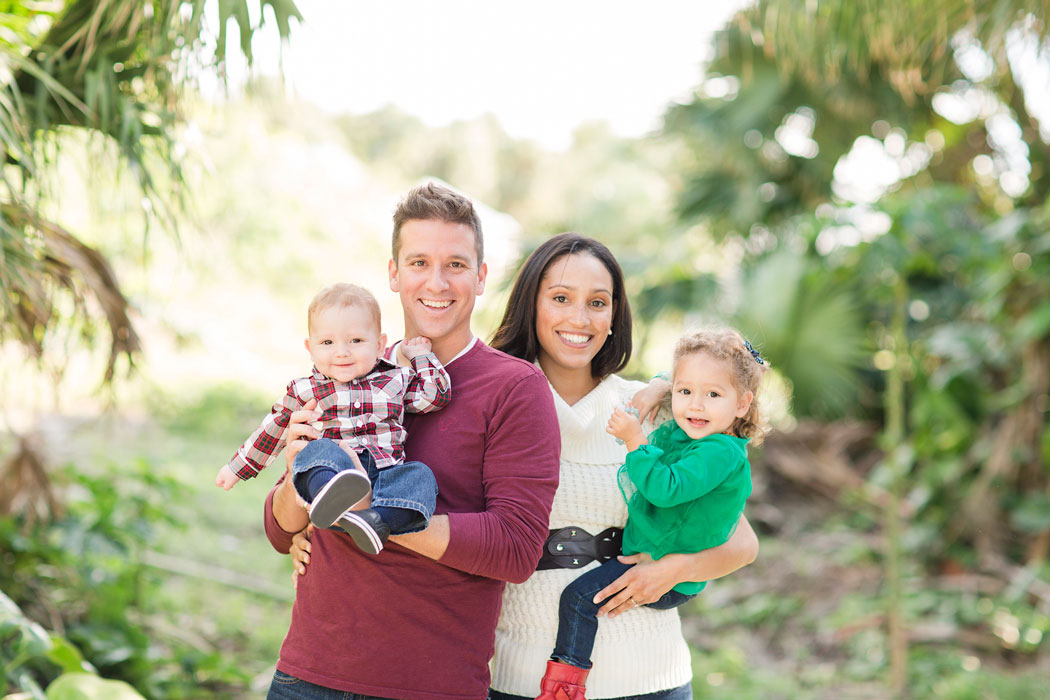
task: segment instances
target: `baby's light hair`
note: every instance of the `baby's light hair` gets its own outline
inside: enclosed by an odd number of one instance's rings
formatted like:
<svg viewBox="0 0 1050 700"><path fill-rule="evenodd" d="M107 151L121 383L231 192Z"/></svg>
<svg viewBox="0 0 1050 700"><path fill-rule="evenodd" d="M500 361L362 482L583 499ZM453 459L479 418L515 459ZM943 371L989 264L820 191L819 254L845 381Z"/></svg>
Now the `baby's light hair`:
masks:
<svg viewBox="0 0 1050 700"><path fill-rule="evenodd" d="M728 328L708 328L689 331L681 337L676 344L673 357L673 367L676 372L679 360L688 355L704 353L716 359L728 362L734 388L741 393L752 392L754 396L748 411L744 416L736 419L730 429L734 435L744 438L750 438L753 445L761 444L769 430L764 424L759 406L758 391L761 380L769 368L763 359L760 363L757 351L753 352L739 332Z"/></svg>
<svg viewBox="0 0 1050 700"><path fill-rule="evenodd" d="M358 306L362 307L370 313L376 325L377 329L381 329L381 313L380 308L374 296L365 288L349 283L337 283L326 287L319 291L312 300L308 308L308 331L312 333L312 325L315 314L330 307L347 307Z"/></svg>

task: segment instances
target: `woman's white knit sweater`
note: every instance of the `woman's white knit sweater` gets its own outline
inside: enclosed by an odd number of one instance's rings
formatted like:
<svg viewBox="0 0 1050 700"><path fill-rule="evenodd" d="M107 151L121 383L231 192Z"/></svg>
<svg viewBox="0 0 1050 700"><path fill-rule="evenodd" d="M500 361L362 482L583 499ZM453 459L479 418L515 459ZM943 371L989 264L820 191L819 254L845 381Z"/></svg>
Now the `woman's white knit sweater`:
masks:
<svg viewBox="0 0 1050 700"><path fill-rule="evenodd" d="M554 391L554 397L562 437L560 482L552 507L550 525L552 529L576 525L595 535L609 527L623 527L628 513L617 484L617 471L624 461L627 449L606 432L607 421L615 406L622 406L643 384L611 376L571 407ZM611 698L657 692L682 686L691 679L690 653L682 635L677 609L661 611L639 606L614 619L601 618L592 657L593 667L586 682L588 699ZM566 585L598 562L580 569L557 569L537 571L524 584L507 584L495 639L495 653L492 662L492 687L501 692L532 698L539 692L539 685L555 642L560 594Z"/></svg>

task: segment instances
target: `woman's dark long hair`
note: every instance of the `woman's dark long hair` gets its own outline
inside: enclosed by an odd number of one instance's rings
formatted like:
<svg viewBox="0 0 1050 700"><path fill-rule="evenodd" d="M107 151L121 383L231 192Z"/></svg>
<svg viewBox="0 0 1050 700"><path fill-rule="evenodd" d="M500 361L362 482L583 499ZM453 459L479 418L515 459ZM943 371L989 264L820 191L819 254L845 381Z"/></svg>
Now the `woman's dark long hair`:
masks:
<svg viewBox="0 0 1050 700"><path fill-rule="evenodd" d="M591 362L591 377L602 378L623 369L630 359L632 351L632 324L630 307L626 295L623 274L618 262L606 246L599 241L568 231L550 238L533 251L523 264L515 280L504 316L490 343L491 346L508 354L532 362L538 357L540 346L536 332L537 298L541 279L554 262L565 255L585 253L597 258L610 273L613 283L612 297L613 309L612 335L607 337L602 347Z"/></svg>

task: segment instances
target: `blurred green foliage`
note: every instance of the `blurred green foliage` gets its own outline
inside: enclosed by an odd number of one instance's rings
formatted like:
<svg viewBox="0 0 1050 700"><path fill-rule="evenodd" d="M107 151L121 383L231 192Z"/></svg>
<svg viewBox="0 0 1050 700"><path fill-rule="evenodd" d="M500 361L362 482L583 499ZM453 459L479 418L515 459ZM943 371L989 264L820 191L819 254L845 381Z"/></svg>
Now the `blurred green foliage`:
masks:
<svg viewBox="0 0 1050 700"><path fill-rule="evenodd" d="M662 133L643 139L621 139L599 124L582 125L569 149L556 154L508 137L493 117L431 129L392 108L329 120L287 103L270 85L210 116L248 131L213 151L217 173L188 180L202 185L209 253L224 263L207 273L222 280L233 267L285 296L316 281L312 247L332 244L318 225L296 226L317 203L260 175L269 143L305 133L313 158L340 139L389 190L400 190L426 175L441 177L523 223L526 249L558 230L576 230L607 242L624 265L639 328L634 372L665 359L640 357L687 324L717 321L736 324L754 341L792 390L791 417L824 423L856 418L882 428L896 410L903 419L900 433L885 431L878 448L893 459L853 465L875 493L900 495L896 506L850 492L806 528L754 512L765 543L759 562L730 580L751 592L726 604L699 599L684 615L694 649L697 697L790 698L887 697L887 584L902 591L894 606L912 629L906 683L914 698L1037 698L1044 687L1050 625L1046 589L1050 537L1050 208L1045 116L1031 112L1023 60L1011 55L1010 44L1035 46L1034 61L1047 64L1044 2L781 1L748 6L716 38L713 57L694 100L669 109ZM21 622L2 628L7 683L38 689L83 657L107 676L125 679L149 697L242 697L268 670L283 631L285 564L267 553L257 514L266 483L242 485L227 495L210 486L211 475L268 408L270 398L232 383L203 383L144 398L148 422L120 427L119 450L104 441L82 451L77 468L58 477L70 509L50 523L0 518L0 587L23 608ZM154 550L230 574L266 568L275 590L232 574L214 581L195 571L166 572L145 562ZM772 482L759 506L776 508L788 490L757 459L756 474ZM899 401L887 399L887 377L895 372L905 389ZM904 522L898 538L889 538L880 508ZM6 261L20 261L9 230L3 228ZM110 248L123 257L131 239L123 230ZM885 566L889 551L901 561L891 577ZM240 155L253 141L263 157ZM165 319L163 310L146 306L143 314ZM905 321L898 331L891 321L902 307ZM66 661L47 661L48 647Z"/></svg>
<svg viewBox="0 0 1050 700"><path fill-rule="evenodd" d="M694 100L667 113L666 133L681 138L693 155L679 199L679 217L737 249L743 272L720 282L721 293L709 293L710 277L696 275L691 285L675 269L641 292L690 314L701 297L752 338L793 386L793 409L799 417L866 419L883 428L881 447L886 456L865 478L884 492L882 596L886 596L890 644L874 665L893 670L892 695L915 689L927 675L904 668L906 633L893 637L895 627L920 625L938 617L915 584L942 570L1023 580L1017 565L1026 564L1034 581L1044 579L1050 546L1050 473L1045 446L1050 438L1050 258L1046 118L1029 110L1038 82L1024 83L1049 59L1043 4L1019 1L870 3L844 2L760 2L740 12L716 39L710 71ZM1037 609L1028 654L1043 646L1046 612ZM1046 606L1046 594L1027 590L1015 602ZM881 624L870 636L880 649L886 642ZM1003 647L1020 654L1021 647L1003 637ZM965 616L950 604L952 625ZM947 685L923 691L941 697ZM1025 44L1035 49L1026 59L1019 52ZM995 630L993 619L977 624Z"/></svg>
<svg viewBox="0 0 1050 700"><path fill-rule="evenodd" d="M977 516L976 507L952 508L955 524L971 537L982 526L1010 523L1002 514L1016 507L1014 493L1045 490L1046 359L1048 346L1047 215L1043 207L1048 178L1040 162L1046 149L1033 116L1018 107L1016 69L1002 49L1004 26L1038 39L1041 25L1027 25L1025 3L978 3L975 12L949 12L935 25L955 42L947 55L900 55L912 45L893 32L907 25L909 38L930 10L906 2L908 22L888 19L875 3L761 3L739 15L718 37L710 75L696 100L669 112L666 130L687 142L695 156L680 202L681 216L726 239L743 242L743 272L725 295L693 294L675 273L641 293L687 311L707 297L759 344L792 383L797 415L882 417L880 375L889 359L877 352L902 339L906 344L910 437L918 458L915 487L930 497L965 502L968 497L958 480L982 490L992 437L1024 413L1034 420L1011 447L1010 468L996 474L1010 486L995 505L978 498L985 515ZM898 174L872 195L851 192L844 163L859 144L870 144L894 165ZM938 98L976 90L999 102L996 113L953 122L937 110ZM1010 165L987 123L1007 115L1017 122L1019 139L1031 156L1027 163ZM908 338L887 337L894 283L903 277L908 288ZM965 51L982 53L995 67L981 79L968 75L954 58ZM902 85L898 73L911 59L921 64L921 85ZM1022 172L1028 180L1024 191L1007 191L1002 184ZM1001 177L982 179L981 158L992 158ZM879 28L872 37L854 34L859 25ZM699 275L693 286L708 287L709 279ZM837 77L829 86L824 67Z"/></svg>
<svg viewBox="0 0 1050 700"><path fill-rule="evenodd" d="M158 223L175 232L185 192L179 129L184 125L183 101L194 75L206 67L223 69L227 56L227 25L232 20L238 27L241 54L252 63L252 38L272 16L282 39L289 37L291 19L302 20L293 0L258 0L259 22L252 22L246 1L218 3L217 36L213 39L206 21L204 0L185 2L125 0L60 0L56 2L7 2L0 6L0 58L5 68L0 80L0 166L0 339L14 339L39 359L48 336L74 329L85 345L95 346L102 329L108 330L109 351L104 380L111 381L120 355L130 362L141 348L128 314L128 304L105 255L87 245L49 210L49 196L65 136L79 134L101 154L117 154L116 166L141 188L139 214L146 229Z"/></svg>
<svg viewBox="0 0 1050 700"><path fill-rule="evenodd" d="M154 466L140 460L130 467L114 465L98 474L83 473L71 467L54 476L68 506L65 513L46 522L28 522L18 517L0 519L0 589L32 619L45 621L60 633L48 635L37 625L23 626L19 643L5 654L10 668L18 672L10 679L19 688L43 687L84 658L82 666L108 678L124 680L148 697L198 698L203 687L215 697L222 697L222 688L244 685L249 677L245 670L219 652L202 649L191 636L174 635L165 621L173 604L162 595L168 577L145 559L148 551L159 543L159 534L179 527L172 504L188 496L185 483L157 472ZM69 693L76 684L71 679L63 682Z"/></svg>
<svg viewBox="0 0 1050 700"><path fill-rule="evenodd" d="M63 630L62 645L48 649L50 638L36 625L24 628L37 633L31 637L37 640L36 648L26 648L21 663L12 663L16 669L35 657L55 662L54 649L63 650L70 658L78 661L82 652L89 663L83 667L100 669L105 673L141 681L149 668L145 655L150 641L135 620L135 612L141 609L148 582L147 571L138 556L156 526L171 523L160 506L172 485L151 475L144 465L137 474L92 477L67 471L65 477L73 480L74 488L83 491L78 498L71 499L68 513L52 522L29 524L17 518L0 520L0 550L3 564L0 568L0 588L18 604L34 619L48 620ZM68 665L32 663L15 682L17 688L43 687L57 675L56 670L71 670ZM136 483L143 488L124 489Z"/></svg>

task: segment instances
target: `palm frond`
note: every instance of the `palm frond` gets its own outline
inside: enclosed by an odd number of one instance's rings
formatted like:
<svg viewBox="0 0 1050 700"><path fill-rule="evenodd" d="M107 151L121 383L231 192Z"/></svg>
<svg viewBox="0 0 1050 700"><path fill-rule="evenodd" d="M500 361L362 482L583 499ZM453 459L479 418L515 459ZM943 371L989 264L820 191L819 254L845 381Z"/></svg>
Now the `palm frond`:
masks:
<svg viewBox="0 0 1050 700"><path fill-rule="evenodd" d="M4 245L3 270L3 300L0 304L0 334L11 333L39 357L44 349L44 338L58 319L55 312L58 297L63 296L73 302L75 313L84 319L90 312L89 303L97 306L106 320L110 339L104 382L112 381L117 361L123 354L132 365L142 347L130 319L130 304L122 292L112 269L105 257L53 222L43 219L31 208L24 205L7 204L0 207Z"/></svg>
<svg viewBox="0 0 1050 700"><path fill-rule="evenodd" d="M251 24L246 0L219 2L220 39L217 53L211 53L204 39L204 0L187 3L180 0L71 0L63 2L6 5L0 9L0 163L15 166L22 182L11 181L8 169L0 169L0 337L16 338L39 357L47 334L70 319L56 317L56 303L61 299L72 300L75 314L82 322L100 313L110 331L110 352L104 379L111 381L118 358L125 355L132 363L141 346L129 319L129 306L104 255L40 213L41 192L46 193L48 171L63 140L56 136L70 129L87 131L116 146L122 164L135 176L155 219L175 233L176 210L181 206L182 172L175 145L175 131L182 118L178 110L192 66L220 65L225 57L225 27L231 18L240 26L241 50L251 62L251 38L261 25ZM261 18L268 6L276 19L281 40L288 39L291 19L302 20L293 0L258 0Z"/></svg>

